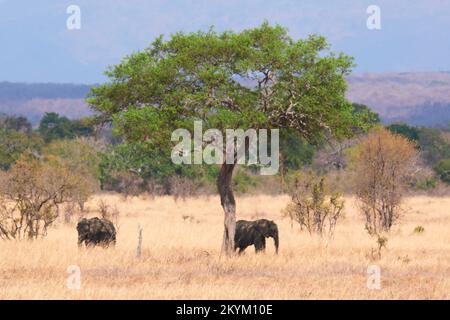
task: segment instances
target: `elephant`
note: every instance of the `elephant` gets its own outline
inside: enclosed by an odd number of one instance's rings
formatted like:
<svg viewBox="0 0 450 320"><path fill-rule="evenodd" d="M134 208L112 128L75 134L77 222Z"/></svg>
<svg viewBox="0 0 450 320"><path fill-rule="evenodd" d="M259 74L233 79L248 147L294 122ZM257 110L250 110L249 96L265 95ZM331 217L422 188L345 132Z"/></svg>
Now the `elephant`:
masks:
<svg viewBox="0 0 450 320"><path fill-rule="evenodd" d="M84 241L86 246L94 246L99 245L107 247L111 244L114 246L116 243L116 231L114 226L112 222L106 219L101 219L94 217L95 218L88 219L84 218L79 221L77 225L78 237L78 246L81 247Z"/></svg>
<svg viewBox="0 0 450 320"><path fill-rule="evenodd" d="M278 232L278 228L275 222L265 219L259 219L261 220L251 221L240 220L236 222L235 241L235 250L239 249L239 255L249 246L254 245L255 247L255 252L257 253L265 250L266 243L265 242L265 238L272 237L274 240L275 250L278 255L279 239Z"/></svg>

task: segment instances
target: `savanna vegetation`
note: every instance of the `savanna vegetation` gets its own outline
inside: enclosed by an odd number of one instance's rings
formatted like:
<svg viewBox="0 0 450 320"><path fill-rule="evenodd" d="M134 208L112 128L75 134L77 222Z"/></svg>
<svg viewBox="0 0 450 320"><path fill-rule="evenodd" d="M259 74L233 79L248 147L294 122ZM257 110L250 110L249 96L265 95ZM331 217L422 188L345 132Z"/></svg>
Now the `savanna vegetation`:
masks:
<svg viewBox="0 0 450 320"><path fill-rule="evenodd" d="M95 215L113 221L117 229L118 254L113 260L119 271L135 270L125 277L137 287L126 291L126 297L250 297L261 298L346 296L355 289L355 284L344 285L344 292L319 285L318 293L297 292L291 282L299 284L302 276L294 273L302 267L319 282L324 281L314 270L329 270L331 283L342 284L338 279L343 273L360 280L355 269L374 261L381 263L402 279L404 272L430 272L437 277L431 280L432 287L422 293L427 297L448 297L448 279L443 281L437 273L447 271L445 261L433 261L408 246L409 241L440 254L448 251L436 234L448 239L439 221L450 223L445 205L426 217L427 205L437 206L423 194L449 196L450 172L450 132L445 129L418 127L400 123L383 126L379 116L366 105L349 102L345 97L347 87L345 76L351 73L353 59L344 54L331 52L325 38L317 36L293 40L284 28L263 23L260 27L240 32L202 32L172 35L168 40L159 37L146 49L128 56L107 71L109 82L92 88L87 100L94 112L92 117L71 120L56 113L46 113L35 128L24 117L4 116L0 117L0 222L1 254L11 255L14 247L28 252L22 239L28 239L33 250L43 250L44 243L54 250L64 251L63 244L69 248L60 263L66 263L72 258L89 269L96 267L86 259L89 252L75 252L74 223L81 217ZM280 168L275 176L260 175L261 163L245 166L237 166L238 147L232 151L234 163L189 165L172 163L171 132L182 127L192 133L194 120L201 120L205 129L280 129ZM250 276L254 281L248 295L236 295L232 286L259 258L243 256L242 260L220 260L221 253L233 257L236 217L252 219L267 217L278 221L280 226L280 258L271 266L269 258L261 258L260 272L267 271L287 286L276 297L258 290L266 282L263 274ZM140 262L131 262L136 238L132 223L144 225L145 245ZM144 289L152 285L161 289L153 295L139 292L140 272L161 275L160 281L140 283ZM48 276L60 267L59 263L37 266L38 256L27 266L47 275L47 290L54 287ZM402 291L409 281L400 280L385 297L414 297L414 290ZM112 297L105 291L94 291L96 280L87 276L89 290L78 297ZM225 281L219 285L229 289L197 295L198 291L216 285L217 274ZM12 260L1 256L0 263L4 271L12 268ZM11 296L28 296L8 283ZM222 225L217 216L219 202L225 215ZM111 251L100 251L106 260L112 259ZM54 297L42 290L36 290L38 296ZM369 297L368 293L356 290L358 297ZM223 231L221 251L216 246ZM419 236L425 235L430 243L424 244ZM240 207L234 193L246 205ZM245 140L241 147L248 151L248 144ZM23 279L33 278L31 270ZM201 267L193 260L206 262ZM103 271L108 267L100 262ZM326 266L328 262L339 267Z"/></svg>

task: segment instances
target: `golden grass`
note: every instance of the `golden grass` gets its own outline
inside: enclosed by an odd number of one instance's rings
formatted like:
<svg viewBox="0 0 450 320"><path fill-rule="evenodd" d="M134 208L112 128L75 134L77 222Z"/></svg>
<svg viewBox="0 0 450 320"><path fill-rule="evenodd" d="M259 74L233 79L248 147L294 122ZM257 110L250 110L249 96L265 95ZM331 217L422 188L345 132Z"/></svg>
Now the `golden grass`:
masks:
<svg viewBox="0 0 450 320"><path fill-rule="evenodd" d="M375 247L375 241L365 233L363 220L359 217L352 198L346 199L346 218L337 227L334 240L327 242L300 232L296 226L292 228L289 221L281 218L281 211L289 200L286 196L254 196L237 198L238 218L251 219L264 217L277 221L280 232L280 253L275 257L272 242L268 240L268 248L265 254L255 255L253 248L248 248L244 256L228 259L220 256L223 214L217 197L191 199L175 202L169 196L153 199L133 198L126 201L116 195L101 195L94 198L87 206L93 211L100 197L117 206L121 214L119 220L118 242L115 249L78 249L75 223L68 225L60 222L51 229L44 240L15 242L0 241L0 299L323 299L327 298L336 299L448 299L450 295L450 198L413 197L406 200L404 218L391 232L387 246L380 260L374 262L370 256L371 249ZM381 290L367 289L367 267L374 263L381 267ZM66 285L68 265L78 265L81 269L81 290L68 289ZM143 248L141 259L135 259L138 223L143 227ZM412 231L419 224L426 229L421 235Z"/></svg>

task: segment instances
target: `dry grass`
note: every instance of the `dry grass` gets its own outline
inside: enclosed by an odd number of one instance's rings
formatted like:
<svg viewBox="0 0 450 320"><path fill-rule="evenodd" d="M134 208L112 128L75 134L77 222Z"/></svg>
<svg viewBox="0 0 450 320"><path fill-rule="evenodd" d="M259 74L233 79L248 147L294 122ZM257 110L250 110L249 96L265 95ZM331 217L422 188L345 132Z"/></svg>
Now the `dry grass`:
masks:
<svg viewBox="0 0 450 320"><path fill-rule="evenodd" d="M227 299L351 299L355 298L370 299L450 299L450 198L413 197L406 200L405 217L389 236L387 247L379 261L373 261L369 254L376 241L368 236L354 206L353 199L347 199L346 219L337 227L334 240L327 242L302 233L287 220L281 218L281 210L288 201L287 197L258 196L238 198L239 218L251 219L262 217L273 219L280 225L280 253L275 257L271 240L266 254L256 255L250 247L244 256L228 259L220 256L223 214L217 197L193 199L175 202L169 197L150 199L133 198L125 201L117 195L101 195L110 204L116 204L121 214L119 221L118 243L115 249L77 249L75 224L68 225L61 222L49 231L48 238L31 242L12 242L0 241L0 299ZM367 289L367 266L376 263L382 268L382 286L380 290ZM68 265L78 265L82 270L80 290L69 290L66 286ZM141 259L135 259L138 223L143 227L143 250ZM88 205L93 209L101 196L96 196ZM426 230L420 234L412 232L419 224Z"/></svg>

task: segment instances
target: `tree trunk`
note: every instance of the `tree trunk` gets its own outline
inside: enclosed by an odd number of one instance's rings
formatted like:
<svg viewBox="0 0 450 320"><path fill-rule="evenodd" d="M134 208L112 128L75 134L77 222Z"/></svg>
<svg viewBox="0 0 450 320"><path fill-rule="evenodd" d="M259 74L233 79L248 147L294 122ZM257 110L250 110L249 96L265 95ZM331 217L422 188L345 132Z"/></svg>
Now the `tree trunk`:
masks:
<svg viewBox="0 0 450 320"><path fill-rule="evenodd" d="M221 204L224 210L224 231L222 248L222 252L229 256L233 255L234 251L234 240L236 224L236 205L234 196L231 185L233 172L235 164L229 164L223 163L221 169L217 183L220 196L221 200Z"/></svg>

